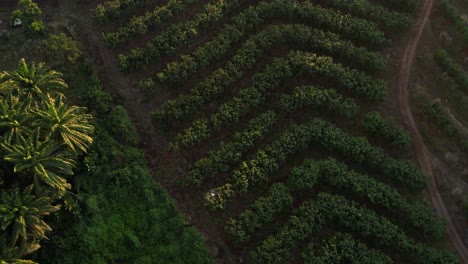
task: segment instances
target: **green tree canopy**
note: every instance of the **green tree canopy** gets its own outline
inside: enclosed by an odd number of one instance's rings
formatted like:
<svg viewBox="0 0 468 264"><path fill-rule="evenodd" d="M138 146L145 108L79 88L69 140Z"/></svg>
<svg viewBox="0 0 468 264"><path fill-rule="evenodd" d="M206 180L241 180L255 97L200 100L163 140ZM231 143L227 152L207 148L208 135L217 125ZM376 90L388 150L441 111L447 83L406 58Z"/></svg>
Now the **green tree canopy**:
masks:
<svg viewBox="0 0 468 264"><path fill-rule="evenodd" d="M53 205L72 187L64 177L72 175L79 156L85 153L93 141L92 136L95 127L91 124L92 116L86 113L86 108L67 105L62 92L67 86L60 73L49 68L43 63L26 63L25 59L21 59L17 69L0 72L0 231L0 264L7 263L34 263L20 258L33 252L39 248L40 240L46 238L46 232L52 230L42 218L60 209L58 205Z"/></svg>

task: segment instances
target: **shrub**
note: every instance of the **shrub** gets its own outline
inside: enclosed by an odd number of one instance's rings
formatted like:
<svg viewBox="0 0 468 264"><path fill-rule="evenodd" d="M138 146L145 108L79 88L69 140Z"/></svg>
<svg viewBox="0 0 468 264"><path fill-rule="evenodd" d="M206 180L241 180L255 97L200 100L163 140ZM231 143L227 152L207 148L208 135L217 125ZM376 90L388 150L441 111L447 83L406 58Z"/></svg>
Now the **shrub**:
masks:
<svg viewBox="0 0 468 264"><path fill-rule="evenodd" d="M408 148L411 142L411 139L408 133L401 127L392 119L385 118L377 112L371 111L364 116L363 124L365 128L369 131L371 135L382 138L389 141L393 145L403 149Z"/></svg>
<svg viewBox="0 0 468 264"><path fill-rule="evenodd" d="M31 0L19 0L17 7L17 10L12 11L11 19L11 23L17 18L21 19L24 26L27 31L34 32L42 32L44 28L41 18L42 12L36 3Z"/></svg>
<svg viewBox="0 0 468 264"><path fill-rule="evenodd" d="M424 109L425 113L429 115L429 117L430 117L435 120L436 124L442 127L446 133L450 136L452 136L454 132L454 128L449 118L445 112L443 110L440 104L441 103L433 102L435 103L430 103L425 106Z"/></svg>
<svg viewBox="0 0 468 264"><path fill-rule="evenodd" d="M82 55L82 51L79 46L79 45L74 39L70 37L65 35L64 33L57 34L59 35L52 34L46 39L41 42L41 48L42 52L48 60L56 65L63 65L69 63L75 63Z"/></svg>

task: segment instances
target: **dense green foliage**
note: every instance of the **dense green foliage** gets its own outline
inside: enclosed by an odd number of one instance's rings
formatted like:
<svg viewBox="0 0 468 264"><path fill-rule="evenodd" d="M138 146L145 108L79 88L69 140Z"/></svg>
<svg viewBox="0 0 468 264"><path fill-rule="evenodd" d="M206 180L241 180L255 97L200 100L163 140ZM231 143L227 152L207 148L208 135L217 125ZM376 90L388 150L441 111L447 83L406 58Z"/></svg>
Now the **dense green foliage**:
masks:
<svg viewBox="0 0 468 264"><path fill-rule="evenodd" d="M367 0L352 1L332 0L321 0L319 2L329 6L334 7L345 12L348 12L353 15L365 18L376 23L381 26L384 30L389 31L394 31L405 30L409 29L411 23L411 19L408 15L400 13L395 11L391 11L380 5L376 4L371 1Z"/></svg>
<svg viewBox="0 0 468 264"><path fill-rule="evenodd" d="M101 22L117 18L123 13L133 8L138 7L144 6L147 0L113 0L111 1L106 1L96 7L93 11L93 13L96 19Z"/></svg>
<svg viewBox="0 0 468 264"><path fill-rule="evenodd" d="M91 125L91 116L81 107L65 105L63 91L67 86L59 72L51 70L43 64L29 65L21 60L17 70L0 73L0 141L2 158L0 180L0 262L5 263L33 263L18 259L37 250L41 241L47 236L52 240L44 244L38 260L50 263L106 263L118 261L145 263L213 263L201 236L186 222L162 187L154 183L145 163L143 154L135 148L137 140L125 109L113 103L109 95L100 90L99 83L95 81L88 84L87 91L79 100L93 106L93 113L98 119ZM62 200L66 210L59 211L56 218L43 219L60 209L58 198ZM65 180L65 176L73 175L76 171L76 176L71 179L73 186ZM94 125L97 129L94 138L90 137L94 132ZM49 236L52 227L57 231ZM124 134L127 141L120 140Z"/></svg>
<svg viewBox="0 0 468 264"><path fill-rule="evenodd" d="M403 149L408 148L411 142L411 139L408 133L402 128L393 120L384 117L377 112L371 111L364 116L363 123L364 126L369 132L372 136L378 137L388 141L395 146Z"/></svg>
<svg viewBox="0 0 468 264"><path fill-rule="evenodd" d="M276 114L272 111L268 111L249 122L249 126L244 130L235 134L231 142L225 144L221 143L220 149L210 151L206 156L195 162L191 169L187 178L192 184L199 185L207 178L212 177L220 173L225 172L232 168L232 166L241 160L243 152L244 153L254 146L256 142L266 134L277 120Z"/></svg>
<svg viewBox="0 0 468 264"><path fill-rule="evenodd" d="M62 92L67 86L60 73L50 69L42 63L38 64L27 64L24 59L20 59L17 70L0 72L0 154L1 158L0 167L0 243L3 247L1 251L0 260L9 261L13 259L18 259L35 251L40 247L39 243L46 237L46 232L52 230L43 218L58 210L60 206L51 204L58 202L70 188L70 185L64 177L73 175L79 157L88 150L89 146L94 140L90 137L95 129L90 123L92 116L85 113L87 109L76 106L69 106L64 102L65 98Z"/></svg>
<svg viewBox="0 0 468 264"><path fill-rule="evenodd" d="M444 232L444 223L432 213L428 207L410 203L393 188L387 185L370 178L366 175L359 174L348 169L346 165L333 159L316 161L307 160L300 166L295 167L291 170L288 184L288 188L282 184L276 184L271 187L267 195L256 200L251 207L243 212L238 217L228 220L225 229L234 243L238 245L249 241L255 230L260 229L271 222L280 214L290 209L293 197L299 197L313 190L317 184L331 186L343 192L362 199L366 199L371 203L387 209L397 217L392 219L400 224L402 228L411 232L420 232L429 237L440 239ZM398 215L408 215L408 222L402 222L398 219Z"/></svg>
<svg viewBox="0 0 468 264"><path fill-rule="evenodd" d="M42 12L36 3L31 0L19 0L18 3L17 9L12 12L11 17L11 24L17 17L22 21L23 25L28 32L40 32L44 30L44 26L41 18Z"/></svg>
<svg viewBox="0 0 468 264"><path fill-rule="evenodd" d="M62 33L56 35L54 34L49 35L47 39L43 40L41 43L41 51L47 60L53 62L53 66L62 66L65 64L69 63L73 64L82 56L82 52L77 42L72 38Z"/></svg>
<svg viewBox="0 0 468 264"><path fill-rule="evenodd" d="M95 124L97 128L95 141L86 158L83 167L76 177L73 185L76 196L70 198L73 204L72 213L63 211L56 224L57 235L52 236L49 245L43 251L49 263L111 263L121 261L128 263L213 263L203 240L199 233L185 221L164 189L153 181L143 155L135 146L134 139L123 143L122 136L128 139L137 138L124 108L114 104L109 95L101 90L98 81L92 81L88 86L87 91L80 99L91 106L96 119Z"/></svg>
<svg viewBox="0 0 468 264"><path fill-rule="evenodd" d="M316 86L302 86L300 87L295 87L291 94L283 94L280 99L278 105L279 109L285 112L293 112L296 110L306 106L314 106L318 108L322 107L341 114L346 117L351 118L358 112L358 106L354 100L349 98L346 98L333 89L326 89Z"/></svg>
<svg viewBox="0 0 468 264"><path fill-rule="evenodd" d="M304 264L323 264L338 263L361 264L373 264L377 263L384 264L390 264L394 262L387 256L376 250L369 248L363 243L357 240L354 240L350 234L338 233L320 243L317 243L318 248L318 253L315 253L315 244L310 243L304 251L303 250L302 256L305 261Z"/></svg>
<svg viewBox="0 0 468 264"><path fill-rule="evenodd" d="M231 237L234 243L239 244L243 242L248 241L256 230L273 221L278 214L292 207L293 198L289 192L288 188L283 184L279 183L272 186L269 190L267 196L260 198L254 202L250 208L244 211L236 218L228 220L225 230Z"/></svg>

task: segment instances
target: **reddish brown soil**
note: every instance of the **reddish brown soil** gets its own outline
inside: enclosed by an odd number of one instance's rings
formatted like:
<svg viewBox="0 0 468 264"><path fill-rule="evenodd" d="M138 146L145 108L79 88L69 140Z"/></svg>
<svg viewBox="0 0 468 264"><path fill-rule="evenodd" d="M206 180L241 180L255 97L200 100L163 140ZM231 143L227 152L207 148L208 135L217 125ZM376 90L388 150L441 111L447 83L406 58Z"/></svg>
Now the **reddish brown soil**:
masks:
<svg viewBox="0 0 468 264"><path fill-rule="evenodd" d="M403 118L413 137L413 147L415 151L417 160L423 171L428 176L428 186L427 188L430 199L433 205L437 210L439 214L447 220L447 231L450 239L459 256L460 260L464 263L468 263L468 252L465 246L457 232L451 218L447 210L437 187L436 179L433 171L432 162L432 155L425 144L416 124L411 110L411 106L409 100L408 86L412 67L417 48L423 31L426 25L435 0L424 0L415 25L403 53L400 65L400 70L396 84L397 99L400 111Z"/></svg>

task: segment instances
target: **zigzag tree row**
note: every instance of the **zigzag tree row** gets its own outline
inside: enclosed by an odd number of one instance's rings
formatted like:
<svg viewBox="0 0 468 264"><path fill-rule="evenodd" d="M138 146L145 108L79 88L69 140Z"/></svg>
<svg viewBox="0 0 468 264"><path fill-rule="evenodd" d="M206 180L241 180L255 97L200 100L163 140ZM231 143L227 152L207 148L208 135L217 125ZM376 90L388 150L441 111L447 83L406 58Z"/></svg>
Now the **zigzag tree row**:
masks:
<svg viewBox="0 0 468 264"><path fill-rule="evenodd" d="M339 227L359 234L365 238L371 240L377 245L388 250L392 250L406 257L411 259L411 263L458 263L458 261L454 256L447 252L436 250L416 241L409 237L399 228L387 219L378 215L372 211L353 201L348 200L342 196L325 193L319 193L314 201L306 201L292 214L289 220L285 225L281 227L277 233L266 238L255 250L250 252L251 263L267 263L271 264L276 263L280 264L285 262L290 256L293 249L299 242L306 239L315 233L321 228L326 225L335 225ZM376 260L383 258L379 253L371 263L380 263Z"/></svg>
<svg viewBox="0 0 468 264"><path fill-rule="evenodd" d="M132 39L150 32L175 15L185 12L190 6L190 5L202 1L198 0L170 0L163 6L158 6L152 11L148 11L142 16L138 16L132 17L128 23L114 32L103 33L103 39L109 47L115 48L123 45Z"/></svg>
<svg viewBox="0 0 468 264"><path fill-rule="evenodd" d="M332 57L318 56L312 53L307 53L296 51L292 51L288 56L287 60L278 60L260 76L252 79L254 83L257 79L259 83L264 78L270 78L265 80L262 84L266 86L262 89L266 90L268 86L276 86L280 81L275 74L280 71L287 71L282 74L286 78L290 78L297 74L307 70L311 73L314 72L325 75L330 79L334 79L337 82L348 85L349 89L372 100L381 100L386 94L385 83L354 69L350 69L339 64L334 63ZM241 77L244 70L255 63L255 58L261 54L262 50L253 48L245 51L245 54L238 54L233 59L233 63L229 63L225 69L220 69L216 71L195 87L188 94L182 95L175 99L165 102L153 116L159 121L168 121L172 119L180 119L195 111L195 110L214 98L222 95L224 88L234 83L235 80ZM274 80L277 84L267 83ZM236 61L242 59L241 63ZM280 68L276 72L275 68Z"/></svg>
<svg viewBox="0 0 468 264"><path fill-rule="evenodd" d="M321 24L327 24L327 28L331 28L336 32L348 36L354 36L356 34L331 20L327 21L316 17L314 9L302 9L301 6L291 4L285 1L274 1L272 2L263 2L256 6L252 6L234 18L232 23L223 28L217 36L213 39L197 49L191 55L184 55L177 61L168 64L165 70L144 81L144 83L150 83L154 85L159 83L172 86L177 85L189 75L195 72L202 67L206 67L214 61L221 59L233 45L248 33L256 29L268 19L278 17L299 23L314 24L314 22L320 19ZM284 41L295 41L290 39L295 35L285 36L278 35L273 29L264 38L274 39L275 35L279 39L275 42ZM300 28L298 29L289 29L289 31L296 30L297 35L294 37L299 38L302 34L306 40L309 35L316 33L324 35L319 32L312 32ZM336 36L329 34L330 39L329 42L342 42ZM376 31L372 35L379 36L374 41L381 41L381 35ZM359 35L352 39L360 40ZM369 32L368 40L372 40L371 36ZM364 38L363 43L368 43ZM267 36L272 33L274 36ZM375 71L381 68L374 68Z"/></svg>
<svg viewBox="0 0 468 264"><path fill-rule="evenodd" d="M258 229L272 222L275 216L291 208L293 201L293 196L300 196L305 193L312 191L316 185L322 184L336 188L342 192L358 198L365 199L371 203L386 209L396 216L396 222L400 215L407 215L409 221L401 224L410 230L414 229L432 238L442 238L444 230L444 224L425 206L408 202L397 190L366 175L360 174L348 169L346 165L332 158L318 161L306 160L303 164L292 169L290 173L287 185L281 183L273 185L266 196L260 198L248 209L235 218L228 220L225 230L237 245L247 242Z"/></svg>
<svg viewBox="0 0 468 264"><path fill-rule="evenodd" d="M176 137L173 146L180 147L186 147L193 146L201 140L208 138L212 129L219 129L239 120L254 108L259 106L267 100L271 91L292 78L304 75L318 74L339 85L360 95L374 99L383 97L385 90L383 83L359 72L345 68L338 64L333 64L330 57L319 57L311 53L296 53L292 52L287 59L278 59L268 66L264 72L256 74L252 79L252 87L241 89L238 94L228 101L222 104L217 112L213 114L210 120L206 119L195 121L193 125ZM330 89L326 90L315 87L296 88L294 95L299 96L301 89L308 94L300 98L283 97L279 107L286 112L290 112L307 103L339 111L347 116L351 116L357 111L357 105L348 99L344 98L335 91Z"/></svg>
<svg viewBox="0 0 468 264"><path fill-rule="evenodd" d="M280 166L284 164L289 157L313 144L321 147L327 151L336 153L347 160L378 172L382 180L414 190L420 190L425 187L424 175L410 162L393 159L384 153L382 149L371 145L365 138L349 136L347 133L328 122L318 119L314 119L308 123L294 126L280 135L276 140L262 149L258 150L252 159L243 162L233 171L228 183L224 185L211 190L206 195L209 204L214 208L225 208L226 204L236 195L240 192L247 192L254 185L267 182L272 174L279 170Z"/></svg>

